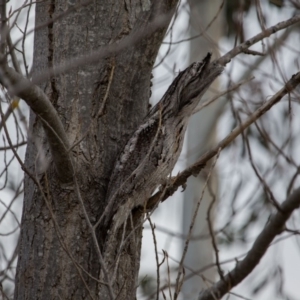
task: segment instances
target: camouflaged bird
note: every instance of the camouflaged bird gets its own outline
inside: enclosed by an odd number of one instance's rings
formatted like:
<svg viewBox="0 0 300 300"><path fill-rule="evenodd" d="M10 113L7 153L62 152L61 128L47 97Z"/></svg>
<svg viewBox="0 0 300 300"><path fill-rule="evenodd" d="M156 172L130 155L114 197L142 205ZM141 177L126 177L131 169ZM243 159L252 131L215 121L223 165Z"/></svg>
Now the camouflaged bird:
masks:
<svg viewBox="0 0 300 300"><path fill-rule="evenodd" d="M204 93L215 79L220 75L224 68L221 65L210 63L211 53L208 53L203 61L193 63L186 69L179 73L161 100L151 110L143 122L137 129L129 140L117 161L110 179L107 195L107 206L104 212L105 224L107 225L113 217L113 226L114 230L118 229L127 219L133 208L144 205L153 192L170 174L180 154L182 148L184 136L189 119Z"/></svg>

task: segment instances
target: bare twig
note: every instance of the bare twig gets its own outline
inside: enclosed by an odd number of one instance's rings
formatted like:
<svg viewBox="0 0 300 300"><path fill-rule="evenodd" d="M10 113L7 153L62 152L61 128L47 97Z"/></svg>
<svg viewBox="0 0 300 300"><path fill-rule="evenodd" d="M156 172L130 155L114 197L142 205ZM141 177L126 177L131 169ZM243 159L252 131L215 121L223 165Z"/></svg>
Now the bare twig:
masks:
<svg viewBox="0 0 300 300"><path fill-rule="evenodd" d="M214 230L213 229L212 212L213 208L215 205L216 199L216 195L212 188L210 184L208 184L208 190L212 198L212 200L209 205L207 212L207 222L213 248L215 257L215 262L220 278L223 278L223 271L220 264L219 251L218 247L217 246L217 242L215 236Z"/></svg>
<svg viewBox="0 0 300 300"><path fill-rule="evenodd" d="M163 250L164 255L166 258L167 266L168 282L167 286L168 288L170 300L173 300L171 292L171 279L170 272L171 274L170 269L169 260L169 256L167 251Z"/></svg>
<svg viewBox="0 0 300 300"><path fill-rule="evenodd" d="M261 175L253 160L252 152L251 149L250 145L249 140L244 133L243 131L242 133L243 139L245 142L249 158L251 166L255 173L257 178L258 178L264 189L269 196L270 197L270 201L276 208L278 211L280 208L280 207L277 200L276 200L274 195L270 188L264 179ZM241 122L240 117L238 117L239 121L240 122Z"/></svg>
<svg viewBox="0 0 300 300"><path fill-rule="evenodd" d="M95 247L102 270L105 279L107 280L107 284L109 295L112 300L115 299L115 298L111 282L112 281L110 277L109 278L108 273L103 256L101 252L96 234L95 230L92 225L89 218L87 211L84 204L84 200L82 199L78 182L76 176L74 176L74 179L75 191L84 213L85 219L90 230Z"/></svg>
<svg viewBox="0 0 300 300"><path fill-rule="evenodd" d="M21 182L17 188L13 197L7 206L5 203L5 202L0 199L0 203L6 208L6 211L2 212L2 214L0 220L0 225L5 218L8 213L12 213L11 214L16 222L19 228L20 228L20 224L21 225L18 219L18 218L15 213L11 208L14 202L15 201L16 201L19 196L24 192L22 188L23 183L21 180Z"/></svg>
<svg viewBox="0 0 300 300"><path fill-rule="evenodd" d="M10 137L6 123L3 123L3 126L5 134L9 144L10 148L12 151L14 155L18 161L21 167L24 171L33 181L36 185L38 183L35 178L33 174L27 169L22 160L15 149L14 148L11 140ZM4 115L0 104L0 116L3 118Z"/></svg>
<svg viewBox="0 0 300 300"><path fill-rule="evenodd" d="M158 253L156 237L155 232L155 224L152 223L150 216L148 216L148 220L151 228L153 238L155 254L156 261L157 267L156 265L157 279L157 284L156 291L157 291L156 295L156 299L159 300L160 282L160 266L161 264L159 262Z"/></svg>
<svg viewBox="0 0 300 300"><path fill-rule="evenodd" d="M109 94L110 89L114 74L115 66L115 61L114 63L113 61L111 70L107 87L102 103L100 108L97 114L97 118L99 118L103 116L104 114L106 102Z"/></svg>
<svg viewBox="0 0 300 300"><path fill-rule="evenodd" d="M11 57L12 63L16 71L20 74L22 74L22 73L18 59L16 55L15 51L11 38L10 31L7 35L7 42L9 50L9 53Z"/></svg>
<svg viewBox="0 0 300 300"><path fill-rule="evenodd" d="M162 42L162 44L168 44L173 45L180 44L184 42L190 42L190 41L198 38L202 36L206 33L213 23L214 23L221 13L223 9L225 1L223 0L220 5L218 9L218 10L215 15L211 20L206 26L205 28L201 30L201 32L191 37L182 39L174 42Z"/></svg>
<svg viewBox="0 0 300 300"><path fill-rule="evenodd" d="M0 128L0 132L2 129L4 124L7 120L15 108L17 108L19 104L20 99L17 97L15 97L10 103L8 108L6 112L5 111L5 115L4 113L2 118L1 116ZM0 80L1 82L1 78Z"/></svg>
<svg viewBox="0 0 300 300"><path fill-rule="evenodd" d="M29 20L30 12L33 5L29 5L27 12L25 26L24 25L24 30L22 34L22 53L23 61L25 72L27 78L29 77L28 66L26 57L25 48L25 42L27 35ZM30 2L30 4L32 4L32 0Z"/></svg>
<svg viewBox="0 0 300 300"><path fill-rule="evenodd" d="M255 78L253 75L251 78L243 80L225 91L222 92L218 94L212 98L205 102L199 105L193 112L194 115L204 108L208 106L216 100L221 97L229 93L230 93L235 90L240 88L240 87L246 83L247 83Z"/></svg>
<svg viewBox="0 0 300 300"><path fill-rule="evenodd" d="M204 291L199 294L198 300L212 300L214 299L213 295L217 295L217 299L220 299L234 287L250 274L260 261L263 256L266 252L275 237L283 232L285 224L294 210L300 207L300 188L298 188L281 204L280 209L269 221L257 238L246 256L242 261L238 262L235 268L210 288Z"/></svg>
<svg viewBox="0 0 300 300"><path fill-rule="evenodd" d="M194 269L190 267L185 265L184 267L185 269L190 271L190 273L185 276L185 282L190 279L196 276L199 277L202 275L200 274L210 269L215 268L215 263L211 263L204 266L199 269L195 270ZM226 260L220 262L220 265L231 263L235 262L237 258L238 259L245 257L246 253L244 253L236 257ZM168 288L175 287L175 283L172 283L172 285L170 281L168 282L162 286L161 285L160 291L162 291ZM177 264L181 263L178 260L171 256L168 256L168 260L169 259ZM153 299L156 293L156 291L149 295L148 300ZM165 251L163 250L162 249L163 255L165 255Z"/></svg>
<svg viewBox="0 0 300 300"><path fill-rule="evenodd" d="M268 37L277 32L299 22L300 22L300 14L299 14L285 21L281 22L275 25L268 28L250 39L241 44L237 46L220 58L215 61L217 63L222 64L220 65L225 65L231 61L231 59L238 55L238 54L243 53L251 46L262 40L267 37Z"/></svg>
<svg viewBox="0 0 300 300"><path fill-rule="evenodd" d="M181 286L179 280L181 276L183 269L183 265L185 257L186 256L190 240L198 213L206 188L211 177L211 175L216 163L221 150L220 148L219 150L215 161L212 165L207 176L205 183L203 187L201 195L197 202L193 215L188 234L185 244L183 252L179 265L179 270L177 275L175 289L174 298L175 300L177 299L180 292Z"/></svg>

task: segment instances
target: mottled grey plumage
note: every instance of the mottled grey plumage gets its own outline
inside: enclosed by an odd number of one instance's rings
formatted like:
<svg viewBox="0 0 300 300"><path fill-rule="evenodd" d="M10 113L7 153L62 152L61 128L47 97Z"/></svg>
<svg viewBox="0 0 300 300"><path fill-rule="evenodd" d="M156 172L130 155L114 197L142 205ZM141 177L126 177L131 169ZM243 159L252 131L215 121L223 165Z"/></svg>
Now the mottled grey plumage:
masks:
<svg viewBox="0 0 300 300"><path fill-rule="evenodd" d="M109 184L107 196L107 206L104 212L105 224L109 223L113 216L113 225L114 229L119 228L125 221L134 207L140 206L144 206L146 201L154 190L163 182L171 172L178 158L182 148L184 136L189 118L206 90L222 71L223 67L216 64L210 64L211 55L209 52L202 62L197 62L192 64L185 70L179 73L159 103L153 107L144 121L138 128L128 142L116 163Z"/></svg>

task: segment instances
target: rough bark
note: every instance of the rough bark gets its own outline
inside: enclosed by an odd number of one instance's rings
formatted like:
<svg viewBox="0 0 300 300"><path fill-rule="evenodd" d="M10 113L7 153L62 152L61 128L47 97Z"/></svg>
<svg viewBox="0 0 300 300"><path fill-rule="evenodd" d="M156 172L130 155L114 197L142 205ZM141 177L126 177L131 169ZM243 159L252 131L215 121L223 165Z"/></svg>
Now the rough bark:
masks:
<svg viewBox="0 0 300 300"><path fill-rule="evenodd" d="M111 299L106 283L110 279L101 276L103 269L100 265L100 258L80 201L81 197L92 225L98 220L105 206L105 196L108 183L116 158L131 135L148 111L148 105L152 67L171 15L167 14L164 28L159 29L113 57L107 57L94 64L80 66L70 73L61 74L40 85L56 109L66 131L70 145L77 143L70 153L73 157L75 180L67 185L60 182L51 159L50 150L40 118L32 113L30 119L30 133L25 162L25 167L36 176L39 182L39 187L27 176L25 180L25 193L20 242L19 258L16 279L15 299ZM72 7L73 1L52 0L36 3L36 26L49 21L47 26L41 27L35 34L33 71L35 75L47 69L106 45L116 43L124 37L144 27L158 16L174 9L177 1L95 1L88 5L77 9L52 23L51 20ZM113 294L120 299L134 299L138 275L142 229L138 229L132 238L122 247L117 276L112 286ZM106 245L106 233L100 226L96 232L101 251L107 248L117 252L121 244ZM96 280L101 277L106 282L102 284Z"/></svg>

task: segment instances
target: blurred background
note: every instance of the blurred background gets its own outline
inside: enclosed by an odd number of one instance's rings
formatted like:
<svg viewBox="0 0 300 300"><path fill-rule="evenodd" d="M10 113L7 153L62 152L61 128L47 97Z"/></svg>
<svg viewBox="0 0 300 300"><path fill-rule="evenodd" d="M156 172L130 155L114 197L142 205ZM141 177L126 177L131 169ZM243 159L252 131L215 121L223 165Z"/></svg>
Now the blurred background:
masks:
<svg viewBox="0 0 300 300"><path fill-rule="evenodd" d="M208 287L221 276L233 268L238 260L243 258L275 210L274 201L281 203L299 183L300 161L300 125L299 88L295 93L283 99L235 140L196 177L189 178L185 191L182 187L169 199L161 204L151 216L152 222L145 225L140 273L140 282L137 299L155 299L157 286L157 259L160 264L159 269L160 288L165 295L165 299L171 299L169 292L174 286L180 262L184 253L184 276L181 299L195 299L200 290ZM200 104L213 100L211 104L194 114L189 126L182 154L174 170L173 175L196 162L202 154L216 144L280 89L289 78L300 69L300 27L296 25L280 31L250 48L258 53L239 55L228 64L222 76L211 87ZM153 71L151 104L158 102L176 75L192 62L201 60L209 50L216 59L237 45L270 27L299 13L300 2L296 0L229 0L225 1L209 0L181 1L159 52ZM299 282L300 258L299 211L296 211L288 222L286 231L273 242L266 255L250 276L223 299L300 299ZM12 298L13 293L19 229L22 210L23 184L23 172L8 144L6 136L1 125L0 145L0 279L5 294ZM34 2L10 0L7 5L10 17L11 36L23 74L30 76L33 54ZM28 107L20 100L6 122L11 139L20 157L24 159L27 137ZM5 115L10 104L1 97L1 109ZM191 221L195 225L189 238ZM183 250L188 241L187 253ZM195 212L198 203L200 209Z"/></svg>

